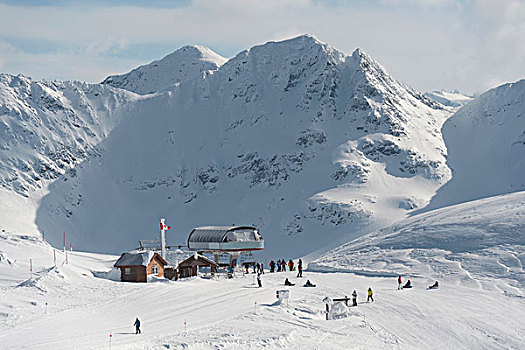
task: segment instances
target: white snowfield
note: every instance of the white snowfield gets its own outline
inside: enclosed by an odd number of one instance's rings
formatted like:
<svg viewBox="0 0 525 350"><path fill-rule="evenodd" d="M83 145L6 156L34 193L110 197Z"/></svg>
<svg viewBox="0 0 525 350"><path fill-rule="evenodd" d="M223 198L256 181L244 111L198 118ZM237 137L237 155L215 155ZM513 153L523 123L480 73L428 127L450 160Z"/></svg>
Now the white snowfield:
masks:
<svg viewBox="0 0 525 350"><path fill-rule="evenodd" d="M446 279L457 284L468 285L485 289L498 291L510 297L525 298L525 272L523 266L525 262L525 191L511 194L493 197L435 210L408 218L379 231L363 236L328 253L310 264L309 269L316 271L345 271L371 276L395 276L399 275L424 276L437 280Z"/></svg>
<svg viewBox="0 0 525 350"><path fill-rule="evenodd" d="M462 106L466 104L474 99L474 97L464 95L457 91L451 92L443 90L439 91L433 91L424 93L424 95L442 104L453 108L457 108Z"/></svg>
<svg viewBox="0 0 525 350"><path fill-rule="evenodd" d="M235 349L243 348L320 349L487 349L522 349L525 345L525 302L523 265L525 258L523 232L525 212L525 193L521 192L442 209L419 215L357 240L326 255L310 265L303 278L296 278L296 272L267 273L262 276L263 288L256 288L254 274L228 279L207 279L195 278L173 282L157 279L145 284L123 283L93 276L111 267L117 256L70 252L67 265L63 252L57 252L57 267L53 267L53 252L51 247L30 236L0 234L0 268L2 279L0 311L0 343L8 349L94 349L109 348L110 335L112 349ZM323 299L349 296L357 290L359 305L349 309L349 318L325 321ZM284 289L290 290L289 304L277 305L275 291ZM397 274L412 281L413 289L397 290ZM142 334L135 336L133 323L137 316L142 322ZM374 302L365 303L367 287L374 289ZM33 259L34 277L29 280L29 257ZM302 287L307 279L316 285L315 289ZM427 289L437 279L441 286L433 291ZM289 278L296 286L284 287L284 278Z"/></svg>

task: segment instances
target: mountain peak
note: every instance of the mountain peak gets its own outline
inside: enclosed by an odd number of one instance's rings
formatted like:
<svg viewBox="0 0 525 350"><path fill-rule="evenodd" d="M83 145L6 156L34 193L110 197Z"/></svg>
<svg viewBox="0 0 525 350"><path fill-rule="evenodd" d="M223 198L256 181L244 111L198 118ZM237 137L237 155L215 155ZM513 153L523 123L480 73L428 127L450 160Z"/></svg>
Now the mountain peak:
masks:
<svg viewBox="0 0 525 350"><path fill-rule="evenodd" d="M228 60L219 55L212 50L206 47L197 45L188 45L182 47L161 59L139 67L134 69L128 73L120 75L115 75L107 77L102 83L134 92L140 94L147 94L157 92L171 87L176 86L185 81L200 79L205 71L216 70Z"/></svg>

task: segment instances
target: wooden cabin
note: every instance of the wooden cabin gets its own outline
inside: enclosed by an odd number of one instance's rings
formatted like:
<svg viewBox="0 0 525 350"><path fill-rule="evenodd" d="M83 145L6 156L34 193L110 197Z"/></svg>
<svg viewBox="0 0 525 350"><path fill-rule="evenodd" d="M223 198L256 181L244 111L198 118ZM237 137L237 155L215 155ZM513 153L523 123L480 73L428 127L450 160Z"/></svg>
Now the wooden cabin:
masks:
<svg viewBox="0 0 525 350"><path fill-rule="evenodd" d="M211 274L215 274L218 264L200 254L196 253L195 254L180 263L179 263L178 267L179 277L182 278L190 277L198 275L199 268L209 268Z"/></svg>
<svg viewBox="0 0 525 350"><path fill-rule="evenodd" d="M135 252L123 253L114 265L116 267L121 269L121 281L132 282L147 282L147 275L153 275L159 277L164 277L164 267L168 264L159 254L152 251L139 251Z"/></svg>
<svg viewBox="0 0 525 350"><path fill-rule="evenodd" d="M170 266L166 266L164 269L164 277L170 280L176 281L178 278L178 271L176 267Z"/></svg>

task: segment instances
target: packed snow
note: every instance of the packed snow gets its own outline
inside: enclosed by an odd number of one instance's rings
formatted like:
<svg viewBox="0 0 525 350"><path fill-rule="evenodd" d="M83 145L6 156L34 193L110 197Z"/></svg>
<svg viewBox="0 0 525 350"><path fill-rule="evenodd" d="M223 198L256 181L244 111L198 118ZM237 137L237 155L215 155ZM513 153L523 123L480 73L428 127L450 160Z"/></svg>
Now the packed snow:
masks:
<svg viewBox="0 0 525 350"><path fill-rule="evenodd" d="M456 281L445 273L439 275L440 287L436 290L425 289L434 281L435 275L403 272L403 279L410 278L414 287L409 290L397 290L396 276L372 276L342 272L323 273L304 271L304 278L296 278L296 272L265 273L262 277L263 288L257 288L254 274L239 274L231 280L223 276L211 279L199 277L176 281L154 279L146 283L124 283L96 277L102 271L108 271L118 257L88 253L69 252L67 265L63 251L56 251L57 265L53 264L53 249L34 237L0 234L0 265L2 280L0 311L0 339L2 346L11 349L23 348L40 349L101 349L109 346L113 349L233 349L245 348L326 349L373 348L377 349L484 348L522 348L525 342L522 318L525 308L523 296ZM349 297L354 289L358 294L358 307L348 307L348 317L326 321L324 299ZM275 293L279 290L289 290L289 301L279 303ZM374 302L365 301L368 287L374 288ZM133 323L137 316L141 322L141 334L136 335ZM301 287L307 279L316 284L315 288ZM288 277L296 286L285 287L283 281ZM34 265L32 279L29 270L29 258Z"/></svg>

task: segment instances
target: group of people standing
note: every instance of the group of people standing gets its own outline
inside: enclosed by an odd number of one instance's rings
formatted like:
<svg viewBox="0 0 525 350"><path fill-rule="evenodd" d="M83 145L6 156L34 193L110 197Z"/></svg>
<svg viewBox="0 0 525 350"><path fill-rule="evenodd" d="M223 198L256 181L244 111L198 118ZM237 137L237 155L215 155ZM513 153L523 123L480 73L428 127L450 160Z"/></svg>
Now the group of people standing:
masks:
<svg viewBox="0 0 525 350"><path fill-rule="evenodd" d="M276 261L272 260L269 264L270 268L270 273L279 272L284 272L288 270L289 271L295 271L295 265L294 261L290 259L287 263L284 258ZM303 260L299 259L298 267L302 272L302 261Z"/></svg>
<svg viewBox="0 0 525 350"><path fill-rule="evenodd" d="M374 301L373 296L373 291L371 287L369 287L367 291L367 296L368 294L367 301L367 302ZM357 293L355 289L352 294L352 302L353 306L357 306Z"/></svg>

